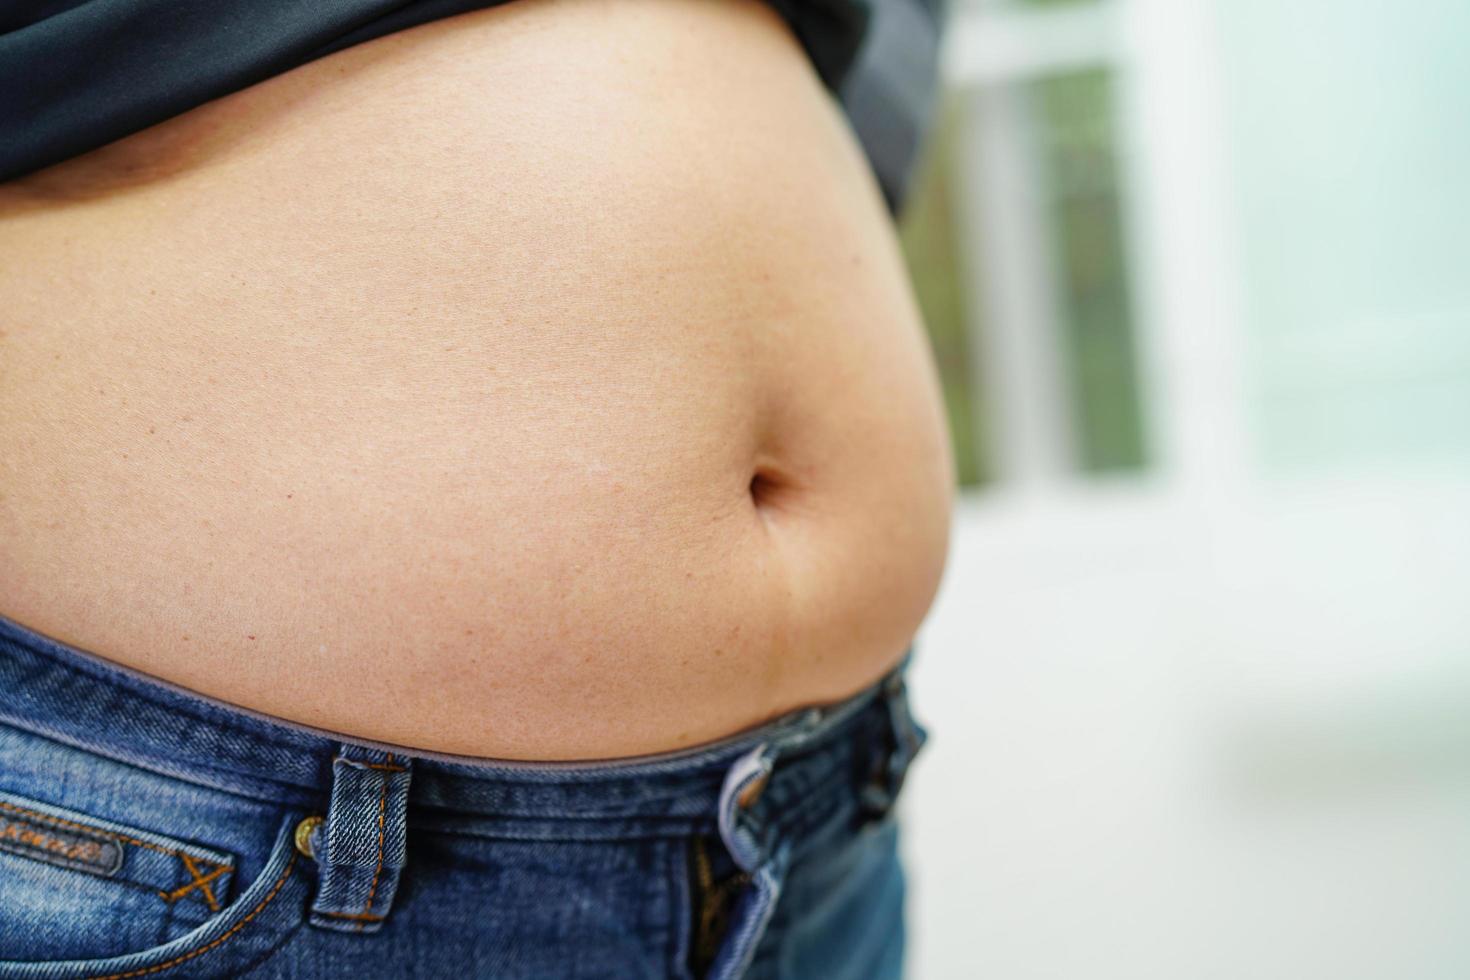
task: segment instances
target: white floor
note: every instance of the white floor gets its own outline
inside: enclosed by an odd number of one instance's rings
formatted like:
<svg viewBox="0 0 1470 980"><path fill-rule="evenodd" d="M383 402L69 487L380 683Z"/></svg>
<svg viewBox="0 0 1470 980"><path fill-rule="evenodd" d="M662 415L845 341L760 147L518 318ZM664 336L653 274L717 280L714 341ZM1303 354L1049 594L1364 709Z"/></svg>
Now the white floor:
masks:
<svg viewBox="0 0 1470 980"><path fill-rule="evenodd" d="M1044 501L981 497L962 504L947 582L919 642L912 687L916 712L933 734L904 800L912 885L910 978L1055 978L1059 980L1464 980L1470 970L1470 480L1442 476L1280 486L1193 505L1144 486L1099 487Z"/></svg>

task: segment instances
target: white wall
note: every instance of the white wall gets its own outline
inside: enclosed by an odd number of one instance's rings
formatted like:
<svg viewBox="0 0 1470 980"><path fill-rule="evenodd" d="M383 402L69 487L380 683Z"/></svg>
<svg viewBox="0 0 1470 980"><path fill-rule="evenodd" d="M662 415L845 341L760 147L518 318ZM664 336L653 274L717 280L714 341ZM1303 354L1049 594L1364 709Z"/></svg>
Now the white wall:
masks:
<svg viewBox="0 0 1470 980"><path fill-rule="evenodd" d="M918 647L912 690L917 712L933 739L913 773L904 813L913 880L911 978L1339 980L1451 980L1470 971L1470 657L1470 606L1460 598L1470 573L1470 481L1405 480L1324 487L1282 486L1225 514L1200 512L1140 488L1101 488L1042 502L971 500L962 508L949 578Z"/></svg>
<svg viewBox="0 0 1470 980"><path fill-rule="evenodd" d="M1062 474L974 495L961 505L945 588L919 642L912 685L917 714L933 731L905 802L913 891L911 977L1075 980L1461 980L1470 975L1470 391L1470 8L1462 0L1129 0L1056 16L1033 33L1003 11L992 40L963 14L948 66L956 85L999 86L1055 63L1112 63L1120 83L1130 231L1155 465L1146 479L1088 484ZM1008 236L970 227L967 240L1005 243ZM996 208L968 207L962 218L983 223Z"/></svg>

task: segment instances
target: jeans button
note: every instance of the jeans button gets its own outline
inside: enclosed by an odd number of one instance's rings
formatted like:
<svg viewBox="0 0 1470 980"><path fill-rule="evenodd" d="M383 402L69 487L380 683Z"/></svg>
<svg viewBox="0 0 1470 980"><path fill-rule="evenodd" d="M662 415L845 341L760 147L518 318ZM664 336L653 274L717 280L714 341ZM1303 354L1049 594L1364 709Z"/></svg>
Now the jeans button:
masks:
<svg viewBox="0 0 1470 980"><path fill-rule="evenodd" d="M318 815L312 815L304 818L297 825L294 832L294 841L297 851L304 856L310 858L315 858L312 842L312 835L324 823L324 818Z"/></svg>

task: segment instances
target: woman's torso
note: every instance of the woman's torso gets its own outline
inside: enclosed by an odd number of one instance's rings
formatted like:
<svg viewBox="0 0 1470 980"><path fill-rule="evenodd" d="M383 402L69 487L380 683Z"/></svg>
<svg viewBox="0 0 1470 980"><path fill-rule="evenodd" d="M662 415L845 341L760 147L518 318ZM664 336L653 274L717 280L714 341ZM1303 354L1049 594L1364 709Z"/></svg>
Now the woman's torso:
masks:
<svg viewBox="0 0 1470 980"><path fill-rule="evenodd" d="M758 3L521 1L358 45L0 190L0 612L43 633L207 695L316 727L416 748L502 758L602 758L705 742L801 704L831 701L865 686L898 659L933 596L946 548L950 469L933 371L881 202L839 115L779 19Z"/></svg>

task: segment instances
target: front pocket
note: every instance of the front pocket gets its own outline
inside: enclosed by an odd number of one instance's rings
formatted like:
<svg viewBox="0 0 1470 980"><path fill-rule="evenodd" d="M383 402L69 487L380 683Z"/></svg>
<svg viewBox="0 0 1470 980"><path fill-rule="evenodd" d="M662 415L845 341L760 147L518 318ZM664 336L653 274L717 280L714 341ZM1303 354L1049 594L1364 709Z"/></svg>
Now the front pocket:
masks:
<svg viewBox="0 0 1470 980"><path fill-rule="evenodd" d="M224 852L13 793L0 792L0 960L63 959L108 956L158 945L190 931L220 913L229 900L236 868L235 857Z"/></svg>
<svg viewBox="0 0 1470 980"><path fill-rule="evenodd" d="M0 959L0 980L127 980L177 977L197 980L233 978L277 952L302 924L313 878L302 867L310 862L300 857L293 844L293 830L301 815L288 813L276 832L274 843L259 875L217 915L211 916L205 923L167 942L108 958L67 959L15 954L6 949Z"/></svg>

